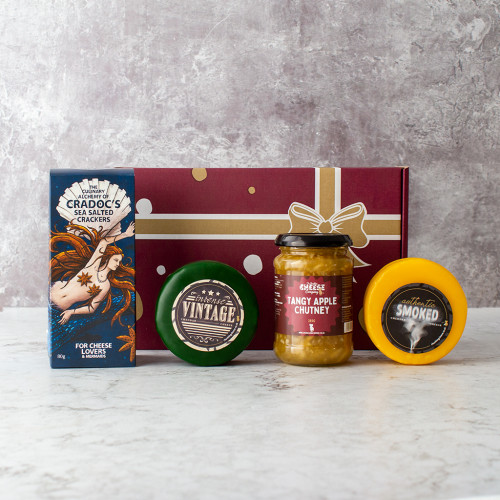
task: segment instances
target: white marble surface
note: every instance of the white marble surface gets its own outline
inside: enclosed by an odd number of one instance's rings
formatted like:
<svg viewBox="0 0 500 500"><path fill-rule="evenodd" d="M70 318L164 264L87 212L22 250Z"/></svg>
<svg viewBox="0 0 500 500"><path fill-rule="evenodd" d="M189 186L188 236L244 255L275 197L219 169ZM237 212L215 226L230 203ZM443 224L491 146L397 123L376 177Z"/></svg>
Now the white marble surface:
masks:
<svg viewBox="0 0 500 500"><path fill-rule="evenodd" d="M472 309L464 336L452 354L432 366L414 367L395 364L376 352L357 352L346 366L318 369L288 366L277 361L272 352L245 352L228 367L202 368L189 365L164 352L139 351L137 369L50 370L45 348L45 309L7 309L0 313L1 372L0 381L0 497L5 498L83 498L322 499L447 499L494 496L500 493L500 309Z"/></svg>

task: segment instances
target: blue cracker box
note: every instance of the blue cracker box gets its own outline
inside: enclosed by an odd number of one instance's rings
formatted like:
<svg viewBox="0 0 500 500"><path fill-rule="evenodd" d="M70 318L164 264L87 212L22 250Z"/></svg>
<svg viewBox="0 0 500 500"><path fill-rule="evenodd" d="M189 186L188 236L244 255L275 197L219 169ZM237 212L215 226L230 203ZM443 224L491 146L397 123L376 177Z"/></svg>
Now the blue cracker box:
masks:
<svg viewBox="0 0 500 500"><path fill-rule="evenodd" d="M135 227L134 172L130 169L110 170L52 170L50 176L50 262L48 350L52 368L100 367L135 367Z"/></svg>

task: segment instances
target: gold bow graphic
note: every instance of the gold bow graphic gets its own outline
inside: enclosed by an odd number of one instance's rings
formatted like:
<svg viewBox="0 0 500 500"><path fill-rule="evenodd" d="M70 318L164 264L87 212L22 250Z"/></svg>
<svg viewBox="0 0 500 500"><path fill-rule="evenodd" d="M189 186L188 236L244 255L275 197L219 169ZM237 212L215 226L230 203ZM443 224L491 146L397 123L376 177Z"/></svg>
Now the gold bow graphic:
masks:
<svg viewBox="0 0 500 500"><path fill-rule="evenodd" d="M353 242L353 247L362 248L368 244L368 239L363 227L364 218L366 214L366 207L360 202L350 205L335 213L327 220L320 214L313 209L301 203L294 202L290 206L288 212L291 225L289 232L294 233L329 233L348 234L351 238ZM370 265L357 257L350 248L354 261L354 267L362 267Z"/></svg>

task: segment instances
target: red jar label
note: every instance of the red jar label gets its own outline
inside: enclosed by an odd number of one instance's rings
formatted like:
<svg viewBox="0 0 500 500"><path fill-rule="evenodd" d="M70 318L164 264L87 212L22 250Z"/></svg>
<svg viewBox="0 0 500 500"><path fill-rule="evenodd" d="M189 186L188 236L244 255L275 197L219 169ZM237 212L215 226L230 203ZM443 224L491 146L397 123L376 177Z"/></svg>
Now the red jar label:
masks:
<svg viewBox="0 0 500 500"><path fill-rule="evenodd" d="M353 328L351 299L352 287L352 275L344 276L301 276L275 275L275 324L277 333L291 335L327 336L342 335L351 332Z"/></svg>

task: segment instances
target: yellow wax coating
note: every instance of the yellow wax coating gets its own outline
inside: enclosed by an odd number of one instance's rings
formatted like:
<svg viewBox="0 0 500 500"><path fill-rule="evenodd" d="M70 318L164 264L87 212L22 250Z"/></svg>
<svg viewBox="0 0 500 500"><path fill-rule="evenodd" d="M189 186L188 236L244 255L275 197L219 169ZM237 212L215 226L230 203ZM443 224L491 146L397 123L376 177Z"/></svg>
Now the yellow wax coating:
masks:
<svg viewBox="0 0 500 500"><path fill-rule="evenodd" d="M364 318L367 331L375 346L385 355L398 363L410 365L423 365L435 362L447 355L455 346L461 337L466 323L467 313L467 302L466 297L459 283L450 271L430 260L419 258L405 258L391 262L377 272L370 282L366 290L364 300ZM391 294L401 287L413 283L424 283L437 289L445 296L451 306L453 317L451 329L445 341L429 352L421 353L409 353L399 349L390 342L384 332L381 319L384 305Z"/></svg>
<svg viewBox="0 0 500 500"><path fill-rule="evenodd" d="M278 358L286 363L305 366L328 365L340 364L348 360L352 354L353 350L352 333L340 335L327 336L288 335L275 332L274 351ZM335 276L352 275L353 267L353 260L348 251L348 247L328 247L324 248L306 247L280 247L281 253L274 260L275 273L279 275L304 276Z"/></svg>

